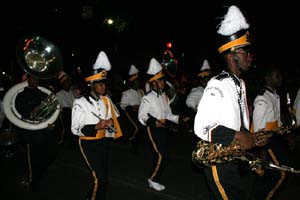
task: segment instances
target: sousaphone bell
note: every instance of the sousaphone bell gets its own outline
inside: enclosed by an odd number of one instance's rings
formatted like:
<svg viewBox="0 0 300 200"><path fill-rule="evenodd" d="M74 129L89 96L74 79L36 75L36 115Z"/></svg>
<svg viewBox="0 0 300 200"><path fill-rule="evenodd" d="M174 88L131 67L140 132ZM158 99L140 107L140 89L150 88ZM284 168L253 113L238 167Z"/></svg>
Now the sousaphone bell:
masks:
<svg viewBox="0 0 300 200"><path fill-rule="evenodd" d="M46 39L39 36L31 37L23 39L18 43L17 50L17 59L24 71L33 76L39 79L49 79L56 76L62 69L63 66L61 53L57 47L52 43ZM8 90L5 95L3 99L3 106L4 112L9 121L13 124L21 128L29 130L37 130L47 128L48 125L54 123L59 115L60 111L60 108L55 95L51 90L45 87L37 86L40 90L48 95L48 98L43 101L39 107L39 113L33 113L36 117L33 119L27 119L21 116L17 110L15 106L15 100L18 93L22 92L27 85L29 84L25 81L15 85Z"/></svg>

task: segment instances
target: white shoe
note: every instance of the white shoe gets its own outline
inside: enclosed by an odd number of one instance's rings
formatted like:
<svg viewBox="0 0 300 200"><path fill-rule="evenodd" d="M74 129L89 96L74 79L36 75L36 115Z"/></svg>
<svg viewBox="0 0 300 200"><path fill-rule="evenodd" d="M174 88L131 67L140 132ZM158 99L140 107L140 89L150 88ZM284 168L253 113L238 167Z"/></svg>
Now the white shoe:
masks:
<svg viewBox="0 0 300 200"><path fill-rule="evenodd" d="M165 189L165 186L159 183L155 182L150 179L148 179L149 187L155 189L157 191L161 191Z"/></svg>

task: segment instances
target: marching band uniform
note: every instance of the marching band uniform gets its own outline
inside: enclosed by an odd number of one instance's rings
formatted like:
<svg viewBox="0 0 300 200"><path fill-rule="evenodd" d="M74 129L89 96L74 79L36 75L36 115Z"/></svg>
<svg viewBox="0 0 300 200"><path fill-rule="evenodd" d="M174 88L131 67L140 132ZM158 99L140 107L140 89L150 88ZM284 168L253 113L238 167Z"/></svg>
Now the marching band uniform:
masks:
<svg viewBox="0 0 300 200"><path fill-rule="evenodd" d="M61 72L58 76L58 80L62 87L56 94L57 101L59 102L61 111L60 114L60 118L62 126L62 132L60 140L58 143L67 143L72 146L75 140L75 135L72 134L71 127L71 112L74 100L75 100L76 96L75 92L72 90L71 85L72 84L69 75L62 71Z"/></svg>
<svg viewBox="0 0 300 200"><path fill-rule="evenodd" d="M56 140L54 128L49 126L49 127L43 129L35 130L29 130L17 127L18 136L21 138L21 143L26 145L26 153L27 157L26 166L27 174L23 183L24 184L34 191L38 190L39 183L42 176L45 171L52 161L54 160L56 152ZM30 115L41 103L41 102L49 96L38 88L39 80L27 74L27 78L28 86L21 92L16 96L15 105L16 109L24 119L30 119Z"/></svg>
<svg viewBox="0 0 300 200"><path fill-rule="evenodd" d="M198 105L202 97L206 83L205 79L209 77L210 75L210 67L207 60L205 59L203 62L203 64L200 71L197 75L197 78L203 79L203 83L201 83L196 87L192 88L190 92L187 97L186 101L186 105L190 108L195 112L197 111Z"/></svg>
<svg viewBox="0 0 300 200"><path fill-rule="evenodd" d="M162 173L166 166L167 158L167 151L168 131L166 128L166 124L168 120L174 123L179 123L179 115L173 115L171 109L169 100L162 88L157 87L159 81L163 81L160 84L165 84L164 80L163 80L164 76L161 65L156 59L152 58L150 62L147 74L152 77L148 80L150 87L150 91L142 98L141 103L139 110L138 116L140 123L147 127L148 136L153 148L153 161L148 182L150 187L158 191L164 190L165 186L159 183Z"/></svg>
<svg viewBox="0 0 300 200"><path fill-rule="evenodd" d="M117 118L119 114L115 106L109 96L105 95L106 89L105 82L107 78L107 73L111 68L110 63L105 53L101 51L98 56L96 62L93 67L93 75L86 77L85 81L91 85L91 89L90 93L86 94L74 101L72 112L72 127L71 127L73 134L79 136L79 146L83 157L87 165L91 171L94 179L94 186L89 197L93 200L105 199L106 185L108 178L108 156L110 143L111 139L116 139L122 136L122 132L119 125ZM97 87L104 87L104 90L97 92ZM113 126L115 130L111 128Z"/></svg>
<svg viewBox="0 0 300 200"><path fill-rule="evenodd" d="M281 126L280 111L280 98L276 91L267 86L266 86L261 93L261 94L256 97L254 101L253 121L254 131L255 132L261 129L265 128L268 130L280 127Z"/></svg>
<svg viewBox="0 0 300 200"><path fill-rule="evenodd" d="M238 140L241 144L244 139L244 148L251 148L254 143L248 131L249 127L249 116L247 104L245 84L243 80L239 78L240 73L250 67L249 55L245 52L244 48L249 45L248 34L247 30L249 26L246 22L240 10L235 6L230 6L226 15L219 27L218 33L224 38L218 51L223 55L227 65L228 71L223 71L218 75L210 79L206 87L202 98L198 106L194 126L194 131L197 136L203 140L213 143L219 143L225 146L232 144L234 140ZM229 199L244 200L248 195L247 188L243 183L240 173L238 163L230 162L213 165L203 169L214 199ZM231 31L226 31L228 29Z"/></svg>
<svg viewBox="0 0 300 200"><path fill-rule="evenodd" d="M276 92L275 86L271 86L269 82L254 100L253 121L252 128L254 133L262 129L268 131L276 129L282 125L281 119L280 102L280 96ZM256 199L271 199L274 194L282 184L285 179L286 174L287 173L283 171L279 172L267 170L263 170L265 171L259 175L262 177L257 177L256 188ZM287 153L288 145L282 137L278 135L273 135L266 146L262 148L261 154L276 165L282 164L287 165ZM280 76L280 80L272 81L281 85L281 76L280 72L276 69L268 69L273 71L270 71L266 74L265 79L267 79L266 77L271 77L271 73L278 73Z"/></svg>
<svg viewBox="0 0 300 200"><path fill-rule="evenodd" d="M120 104L121 109L124 111L127 118L134 128L134 130L129 139L131 141L132 149L133 153L136 153L138 148L138 139L140 138L138 134L140 130L140 124L138 120L138 110L141 102L141 98L145 95L143 90L139 88L138 74L139 72L137 68L133 65L131 65L130 69L128 74L129 74L128 82L129 88L122 93Z"/></svg>

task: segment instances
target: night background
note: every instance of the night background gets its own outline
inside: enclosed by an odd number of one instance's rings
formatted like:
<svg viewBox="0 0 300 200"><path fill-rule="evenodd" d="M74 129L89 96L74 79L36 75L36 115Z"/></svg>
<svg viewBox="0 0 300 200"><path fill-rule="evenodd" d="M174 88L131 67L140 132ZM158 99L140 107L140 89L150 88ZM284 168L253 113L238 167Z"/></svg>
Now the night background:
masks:
<svg viewBox="0 0 300 200"><path fill-rule="evenodd" d="M129 68L132 63L143 72L147 70L150 59L154 57L161 62L163 53L166 48L166 43L170 41L173 45L171 49L178 62L179 69L183 71L196 72L201 68L203 60L207 58L213 70L218 71L223 67L217 50L216 39L216 27L221 21L229 6L235 4L240 8L250 25L250 33L254 41L255 59L255 64L258 69L261 63L274 63L278 65L294 79L299 75L298 49L299 43L299 37L295 27L299 24L297 6L287 1L274 2L250 1L219 1L215 0L205 1L140 1L136 2L124 1L78 0L30 0L24 1L10 0L7 6L2 5L1 20L2 49L0 69L18 79L23 73L22 69L17 62L16 53L16 47L19 40L23 37L29 35L38 35L46 38L57 46L61 50L63 58L63 70L72 74L78 67L91 69L99 52L103 50L107 53L112 65L112 71L124 75L128 73ZM110 27L106 22L108 18L114 19L116 23Z"/></svg>

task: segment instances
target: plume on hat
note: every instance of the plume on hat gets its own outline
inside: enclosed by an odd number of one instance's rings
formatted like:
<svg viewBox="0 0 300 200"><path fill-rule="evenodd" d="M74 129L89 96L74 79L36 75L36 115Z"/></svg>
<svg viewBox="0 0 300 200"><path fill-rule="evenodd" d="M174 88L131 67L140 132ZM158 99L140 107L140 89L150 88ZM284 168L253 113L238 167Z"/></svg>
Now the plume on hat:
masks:
<svg viewBox="0 0 300 200"><path fill-rule="evenodd" d="M94 65L93 66L93 74L85 78L85 81L88 82L92 82L100 80L106 80L107 78L107 70L108 72L111 68L111 66L110 61L109 61L107 56L104 51L101 51L98 55L98 56Z"/></svg>
<svg viewBox="0 0 300 200"><path fill-rule="evenodd" d="M197 77L203 77L210 76L210 71L211 69L207 59L206 58L203 62L202 66L199 73L198 72Z"/></svg>
<svg viewBox="0 0 300 200"><path fill-rule="evenodd" d="M149 67L147 73L147 74L151 75L155 75L156 74L162 70L162 67L160 63L154 58L153 57L150 61Z"/></svg>
<svg viewBox="0 0 300 200"><path fill-rule="evenodd" d="M149 67L147 73L148 75L153 76L147 81L150 82L163 78L165 76L163 72L161 64L154 58L153 57L150 61Z"/></svg>
<svg viewBox="0 0 300 200"><path fill-rule="evenodd" d="M211 69L207 59L206 58L203 62L203 64L200 71L209 70Z"/></svg>
<svg viewBox="0 0 300 200"><path fill-rule="evenodd" d="M127 74L132 75L139 73L139 70L134 66L136 65L131 65L130 68L129 73Z"/></svg>
<svg viewBox="0 0 300 200"><path fill-rule="evenodd" d="M223 53L228 51L228 50L232 52L233 51L239 48L251 45L249 34L248 30L249 26L239 8L233 5L234 6L230 6L227 13L224 17L218 28L217 32L220 36L220 44L218 50L219 53Z"/></svg>
<svg viewBox="0 0 300 200"><path fill-rule="evenodd" d="M101 51L98 55L98 56L95 63L94 62L93 68L94 70L103 69L107 71L109 71L111 68L111 64L105 52L103 51Z"/></svg>
<svg viewBox="0 0 300 200"><path fill-rule="evenodd" d="M224 16L223 20L220 24L217 33L221 35L228 36L233 34L243 29L248 29L250 25L247 23L245 18L238 7L234 5L233 5L229 7L229 8L226 15Z"/></svg>

